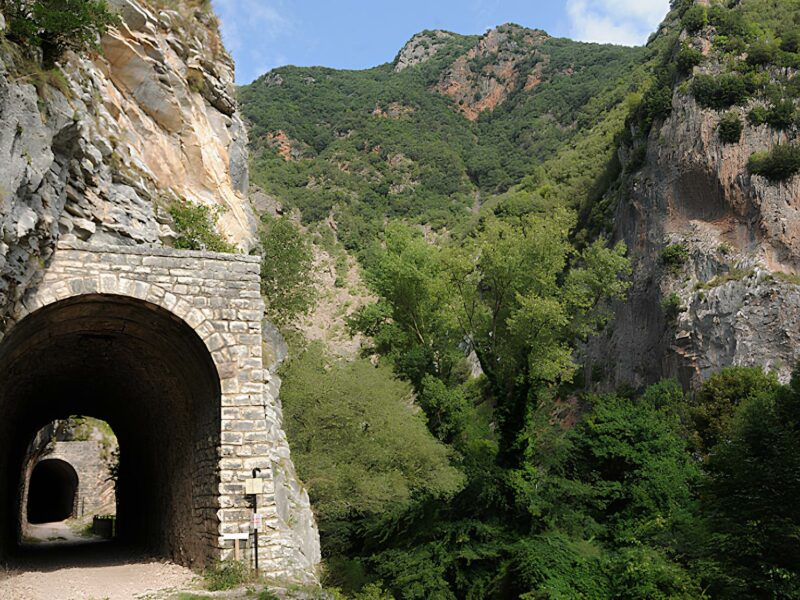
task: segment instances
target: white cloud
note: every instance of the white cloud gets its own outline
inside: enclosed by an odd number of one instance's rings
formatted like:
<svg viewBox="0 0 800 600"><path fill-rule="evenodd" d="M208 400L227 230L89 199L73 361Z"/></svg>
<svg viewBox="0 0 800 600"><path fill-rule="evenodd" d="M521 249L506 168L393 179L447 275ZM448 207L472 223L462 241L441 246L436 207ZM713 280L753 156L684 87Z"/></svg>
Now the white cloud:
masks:
<svg viewBox="0 0 800 600"><path fill-rule="evenodd" d="M571 27L571 36L577 40L628 45L640 45L645 43L649 34L654 31L669 9L669 0L567 0L567 13Z"/></svg>
<svg viewBox="0 0 800 600"><path fill-rule="evenodd" d="M274 53L274 48L279 40L293 31L295 27L284 6L284 0L212 0L215 11L220 19L222 36L226 47L236 60L238 82L247 83L274 67L285 64L285 57Z"/></svg>

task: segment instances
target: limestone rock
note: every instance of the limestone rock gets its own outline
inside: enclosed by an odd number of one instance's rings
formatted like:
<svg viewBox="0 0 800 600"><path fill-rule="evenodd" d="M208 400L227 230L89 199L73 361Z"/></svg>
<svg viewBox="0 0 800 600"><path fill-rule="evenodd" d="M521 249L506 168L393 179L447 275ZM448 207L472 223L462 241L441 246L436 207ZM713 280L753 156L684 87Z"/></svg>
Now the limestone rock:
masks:
<svg viewBox="0 0 800 600"><path fill-rule="evenodd" d="M422 32L414 35L408 43L403 47L395 60L395 64L394 71L399 72L409 67L424 63L435 55L442 47L448 39L452 37L451 33L440 30Z"/></svg>

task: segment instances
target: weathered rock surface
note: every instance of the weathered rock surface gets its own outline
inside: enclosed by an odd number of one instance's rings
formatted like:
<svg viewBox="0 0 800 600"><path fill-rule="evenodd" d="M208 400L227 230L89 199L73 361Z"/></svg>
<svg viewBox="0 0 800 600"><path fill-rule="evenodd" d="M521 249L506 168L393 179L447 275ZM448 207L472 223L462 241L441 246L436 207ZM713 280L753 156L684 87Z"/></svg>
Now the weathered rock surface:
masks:
<svg viewBox="0 0 800 600"><path fill-rule="evenodd" d="M394 71L399 72L405 69L425 62L434 56L453 35L449 32L438 30L421 32L415 35L409 41L401 50L395 60L395 64Z"/></svg>
<svg viewBox="0 0 800 600"><path fill-rule="evenodd" d="M739 143L723 144L717 131L721 113L700 107L691 95L678 89L673 98L671 115L650 133L645 167L635 176L628 197L620 202L615 219L616 234L628 244L635 267L633 284L628 302L618 305L616 319L607 336L594 342L588 354L587 375L603 373L597 384L608 389L623 383L639 387L663 377L675 377L691 387L727 365L763 365L776 371L784 382L800 357L798 326L800 319L800 290L791 276L800 270L800 176L778 184L750 174L746 165L751 154L786 141L786 134L766 125L754 126L747 121L746 114L758 101L733 109L741 115L745 127ZM689 257L682 267L670 270L662 264L661 253L670 244L685 244ZM668 320L661 302L674 294L683 312ZM708 28L703 35L688 42L708 52L714 29ZM721 67L713 56L699 70L714 72Z"/></svg>
<svg viewBox="0 0 800 600"><path fill-rule="evenodd" d="M112 4L119 10L124 22L103 36L100 55L67 56L61 67L66 79L55 86L35 82L31 69L19 53L6 50L0 54L0 155L3 159L0 180L0 313L19 298L34 275L48 261L58 238L127 245L168 243L174 235L164 206L179 198L220 208L219 226L224 235L245 251L253 245L254 219L247 200L247 134L236 108L233 83L233 63L222 47L212 14L186 7L160 12L134 0L115 0Z"/></svg>
<svg viewBox="0 0 800 600"><path fill-rule="evenodd" d="M454 62L442 76L436 87L436 91L451 98L468 119L475 120L484 112L493 110L507 99L510 93L520 86L521 77L525 77L525 89L531 90L539 83L542 72L541 62L537 65L532 73L521 73L520 66L536 55L538 46L550 37L543 31L527 29L508 23L488 31L473 48Z"/></svg>

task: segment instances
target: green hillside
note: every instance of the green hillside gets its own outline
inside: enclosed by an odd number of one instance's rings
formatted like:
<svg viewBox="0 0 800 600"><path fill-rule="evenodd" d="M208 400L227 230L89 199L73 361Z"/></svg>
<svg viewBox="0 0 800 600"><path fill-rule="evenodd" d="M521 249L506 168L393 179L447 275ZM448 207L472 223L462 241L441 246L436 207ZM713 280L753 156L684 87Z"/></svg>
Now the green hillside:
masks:
<svg viewBox="0 0 800 600"><path fill-rule="evenodd" d="M599 146L607 159L614 135L622 126L624 114L616 110L643 83L642 65L651 50L580 43L505 24L483 37L452 35L431 59L397 72L393 63L362 71L339 71L322 68L280 67L240 90L243 111L251 126L252 180L290 206L300 208L306 221L322 220L334 212L343 239L350 248L359 248L363 227L375 227L386 217L399 217L438 228L453 227L465 219L480 200L502 192L538 172L542 165L559 157L559 185L584 185L604 167L596 152L588 164L566 154L571 148L589 143ZM502 91L502 100L470 121L462 112L487 99L483 94L494 86ZM441 90L448 85L460 87L458 99ZM492 45L481 46L491 35Z"/></svg>

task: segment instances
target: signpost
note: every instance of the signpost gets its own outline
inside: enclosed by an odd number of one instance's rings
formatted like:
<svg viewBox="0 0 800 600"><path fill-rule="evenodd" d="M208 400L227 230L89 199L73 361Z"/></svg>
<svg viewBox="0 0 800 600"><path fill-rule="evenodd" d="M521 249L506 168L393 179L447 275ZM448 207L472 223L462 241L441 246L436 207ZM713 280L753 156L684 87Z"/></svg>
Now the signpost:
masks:
<svg viewBox="0 0 800 600"><path fill-rule="evenodd" d="M258 513L257 502L257 495L263 492L263 480L257 477L257 474L261 472L261 469L257 468L252 470L252 478L245 481L245 494L251 498L253 509L253 518L252 522L253 526L254 544L255 570L257 576L259 571L258 560L258 554L259 546L258 539L259 531L263 524L262 515Z"/></svg>

